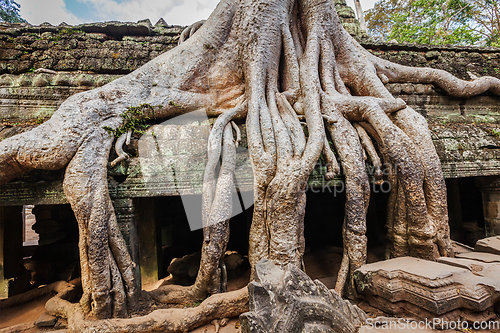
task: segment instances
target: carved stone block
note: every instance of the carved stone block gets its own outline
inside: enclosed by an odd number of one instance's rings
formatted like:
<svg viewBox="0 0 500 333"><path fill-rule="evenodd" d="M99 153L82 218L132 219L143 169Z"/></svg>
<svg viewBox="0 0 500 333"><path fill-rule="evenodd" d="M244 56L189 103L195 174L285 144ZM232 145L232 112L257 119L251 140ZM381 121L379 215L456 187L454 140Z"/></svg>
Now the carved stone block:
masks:
<svg viewBox="0 0 500 333"><path fill-rule="evenodd" d="M448 320L454 320L465 317L473 320L494 317L493 307L500 299L500 256L484 253L464 253L455 258L439 258L437 263L410 257L398 258L366 265L357 270L355 274L358 291L366 296L371 305L394 315L409 315L422 319L442 318Z"/></svg>
<svg viewBox="0 0 500 333"><path fill-rule="evenodd" d="M303 272L293 265L288 265L285 272L268 260L263 258L256 266L256 281L249 284L249 305L250 311L241 315L240 320L242 327L242 333L301 332L305 333L322 332L350 332L354 333L365 321L367 317L363 311L348 301L342 299L334 290L329 290L319 280L313 281Z"/></svg>

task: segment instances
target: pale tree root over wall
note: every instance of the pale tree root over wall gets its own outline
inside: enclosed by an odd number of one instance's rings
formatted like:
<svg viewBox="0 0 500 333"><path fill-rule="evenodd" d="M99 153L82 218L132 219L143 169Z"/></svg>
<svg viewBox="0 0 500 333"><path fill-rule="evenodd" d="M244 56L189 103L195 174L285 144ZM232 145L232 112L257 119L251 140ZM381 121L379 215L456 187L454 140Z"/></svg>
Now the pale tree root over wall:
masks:
<svg viewBox="0 0 500 333"><path fill-rule="evenodd" d="M445 185L440 163L424 118L388 92L384 84L392 82L433 83L454 96L467 97L488 91L500 95L500 80L486 77L469 82L460 80L443 71L401 66L377 58L361 47L342 27L331 0L222 0L208 20L189 29L182 38L191 37L174 49L161 55L132 73L102 87L72 96L62 104L52 118L35 129L0 142L0 183L6 182L32 169L66 169L64 189L79 223L83 296L80 303L82 313L96 318L123 317L132 315L139 292L133 274L134 266L116 224L116 218L108 192L106 170L113 138L103 127L114 129L124 126L124 116L129 108L144 104L151 105L135 116L164 119L200 109L217 118L209 140L209 162L205 173L203 195L204 236L201 268L195 283L192 287L165 287L151 294L155 299L168 303L191 303L224 290L224 267L219 263L229 238L230 196L235 166L235 126L230 122L245 119L251 161L254 174L254 211L249 240L249 257L252 268L263 257L282 267L292 264L303 269L305 196L308 178L322 152L329 163L327 176L331 179L341 171L345 174L347 197L343 230L344 254L336 288L341 293L347 288L350 296L355 296L351 273L366 261L366 216L370 192L365 160L373 164L376 180L380 182L382 161L391 172L389 176L392 186L388 219L390 245L387 252L388 257L409 255L432 260L441 255L453 256L449 234ZM301 120L306 122L308 136L302 129ZM220 159L222 163L218 173L216 166ZM224 300L225 294L215 297Z"/></svg>

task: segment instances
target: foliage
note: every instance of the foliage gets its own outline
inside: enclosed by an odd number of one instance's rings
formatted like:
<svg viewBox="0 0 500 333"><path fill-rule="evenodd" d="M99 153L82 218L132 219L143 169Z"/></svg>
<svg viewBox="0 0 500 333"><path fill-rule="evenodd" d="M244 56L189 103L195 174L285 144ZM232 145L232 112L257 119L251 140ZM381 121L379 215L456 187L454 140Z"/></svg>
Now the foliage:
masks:
<svg viewBox="0 0 500 333"><path fill-rule="evenodd" d="M367 11L366 17L369 33L376 39L386 41L395 40L400 43L404 42L439 45L451 44L458 45L464 45L485 44L485 36L480 33L481 28L478 20L483 10L478 7L496 6L497 0L487 0L485 5L483 0L379 0L373 9Z"/></svg>
<svg viewBox="0 0 500 333"><path fill-rule="evenodd" d="M500 130L494 128L489 130L490 134L496 137L500 137Z"/></svg>
<svg viewBox="0 0 500 333"><path fill-rule="evenodd" d="M392 29L393 23L393 17L398 13L407 11L410 6L410 0L381 0L376 2L373 8L365 12L365 17L370 35L373 38L379 40L386 41Z"/></svg>
<svg viewBox="0 0 500 333"><path fill-rule="evenodd" d="M0 0L0 22L19 23L26 23L25 19L21 18L19 11L20 11L20 5L16 2L12 0Z"/></svg>
<svg viewBox="0 0 500 333"><path fill-rule="evenodd" d="M486 46L500 47L500 1L494 0L472 0L474 7L475 30L481 35L484 40Z"/></svg>
<svg viewBox="0 0 500 333"><path fill-rule="evenodd" d="M146 121L151 118L145 115L145 111L151 111L154 118L154 112L155 108L162 108L162 105L154 106L145 103L138 106L129 107L122 115L123 121L123 125L115 129L108 126L102 127L111 135L118 137L126 133L130 130L134 133L144 134L149 126Z"/></svg>

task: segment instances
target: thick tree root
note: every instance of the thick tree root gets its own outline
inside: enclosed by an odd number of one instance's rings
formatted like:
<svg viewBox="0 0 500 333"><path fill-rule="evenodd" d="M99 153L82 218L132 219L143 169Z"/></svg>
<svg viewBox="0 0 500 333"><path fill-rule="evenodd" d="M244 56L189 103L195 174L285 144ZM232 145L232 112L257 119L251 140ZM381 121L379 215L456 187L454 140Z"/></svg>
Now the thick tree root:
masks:
<svg viewBox="0 0 500 333"><path fill-rule="evenodd" d="M121 319L93 320L85 317L85 313L78 303L72 303L67 300L70 294L74 291L74 286L69 285L46 303L46 311L52 315L67 318L69 330L73 332L146 332L162 332L169 333L186 332L211 322L214 320L238 316L242 313L248 310L248 291L246 287L236 291L214 295L208 298L199 305L195 307L182 309L174 309L156 310L147 315L143 316Z"/></svg>
<svg viewBox="0 0 500 333"><path fill-rule="evenodd" d="M236 144L234 140L232 130L234 126L231 120L246 107L246 103L241 105L220 116L215 123L208 141L208 161L204 177L203 200L203 205L202 209L204 226L204 239L199 272L194 285L188 287L174 286L163 286L151 294L153 298L160 302L170 304L174 303L187 305L192 304L204 299L207 295L221 292L225 287L225 269L219 268L220 262L226 248L229 237L229 220L232 209L232 198L233 180L236 161ZM215 170L222 154L222 165L218 177L215 176ZM240 138L239 129L236 133L238 141Z"/></svg>
<svg viewBox="0 0 500 333"><path fill-rule="evenodd" d="M249 240L249 259L252 269L260 259L266 258L283 267L289 264L301 267L305 244L304 235L305 193L308 177L323 150L329 165L327 177L332 178L341 168L345 171L347 202L343 229L344 255L336 289L340 292L352 284L352 272L366 261L366 215L369 198L369 186L364 159L369 158L374 167L376 180L380 182L380 156L391 169L389 176L392 186L388 211L389 238L392 242L387 256L411 255L432 260L441 255L452 255L448 224L446 190L439 160L424 118L389 93L384 84L390 82L434 83L451 95L465 97L489 91L500 95L500 80L484 77L471 82L461 81L442 71L401 66L376 58L358 44L342 27L331 0L222 0L206 23L197 23L183 32L178 47L161 55L136 71L105 86L73 96L63 103L51 119L33 130L0 142L0 185L32 169L66 169L64 189L79 224L83 295L79 314L90 312L96 317L126 316L133 312L138 293L133 272L134 266L118 228L107 185L106 169L113 140L102 127L118 128L123 125L123 115L128 108L145 103L156 107L148 108L141 117L166 118L197 110L205 110L209 116L218 116L209 141L209 162L205 173L203 204L204 237L200 272L194 285L188 288L166 287L157 298L167 302L194 302L219 291L223 277L219 262L228 242L235 153L232 120L245 117L250 156L254 174L254 213ZM325 138L326 128L330 132L341 166ZM125 138L118 138L117 147L121 160L126 156L121 147ZM308 131L307 140L297 116L305 118ZM222 155L221 171L216 175L216 167ZM110 330L105 321L98 325Z"/></svg>
<svg viewBox="0 0 500 333"><path fill-rule="evenodd" d="M77 219L79 227L81 272L82 285L86 286L81 302L82 306L85 310L90 311L98 318L106 318L112 315L123 317L127 315L127 309L133 310L137 302L137 289L133 272L135 265L131 259L117 224L106 181L107 173L107 163L112 140L103 128L95 131L80 147L67 168L63 186Z"/></svg>
<svg viewBox="0 0 500 333"><path fill-rule="evenodd" d="M54 293L58 294L67 289L71 283L76 284L73 281L69 283L65 281L58 281L48 285L42 286L38 288L31 290L21 294L9 297L5 299L0 300L0 309L4 309L26 303L37 299Z"/></svg>

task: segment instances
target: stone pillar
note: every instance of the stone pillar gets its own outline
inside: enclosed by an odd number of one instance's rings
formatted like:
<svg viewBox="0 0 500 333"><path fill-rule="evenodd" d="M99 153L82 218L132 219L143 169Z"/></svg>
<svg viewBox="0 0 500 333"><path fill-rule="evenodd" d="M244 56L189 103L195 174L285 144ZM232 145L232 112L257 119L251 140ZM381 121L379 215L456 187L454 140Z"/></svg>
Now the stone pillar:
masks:
<svg viewBox="0 0 500 333"><path fill-rule="evenodd" d="M0 298L6 298L27 291L30 287L30 273L24 268L23 261L23 231L22 206L0 206Z"/></svg>
<svg viewBox="0 0 500 333"><path fill-rule="evenodd" d="M486 237L497 235L500 235L500 176L491 176L487 177L475 177L475 183L481 192L482 196L484 217L485 221Z"/></svg>
<svg viewBox="0 0 500 333"><path fill-rule="evenodd" d="M113 200L113 204L119 228L125 240L129 252L136 266L135 271L135 276L139 290L141 290L141 276L139 254L139 240L137 231L135 209L133 200L129 197L124 199L117 199Z"/></svg>
<svg viewBox="0 0 500 333"><path fill-rule="evenodd" d="M142 285L157 282L159 278L159 265L158 258L160 258L161 242L160 232L156 223L155 214L155 198L138 198L133 201L136 205L137 217L137 222L139 238L139 252L141 271Z"/></svg>

